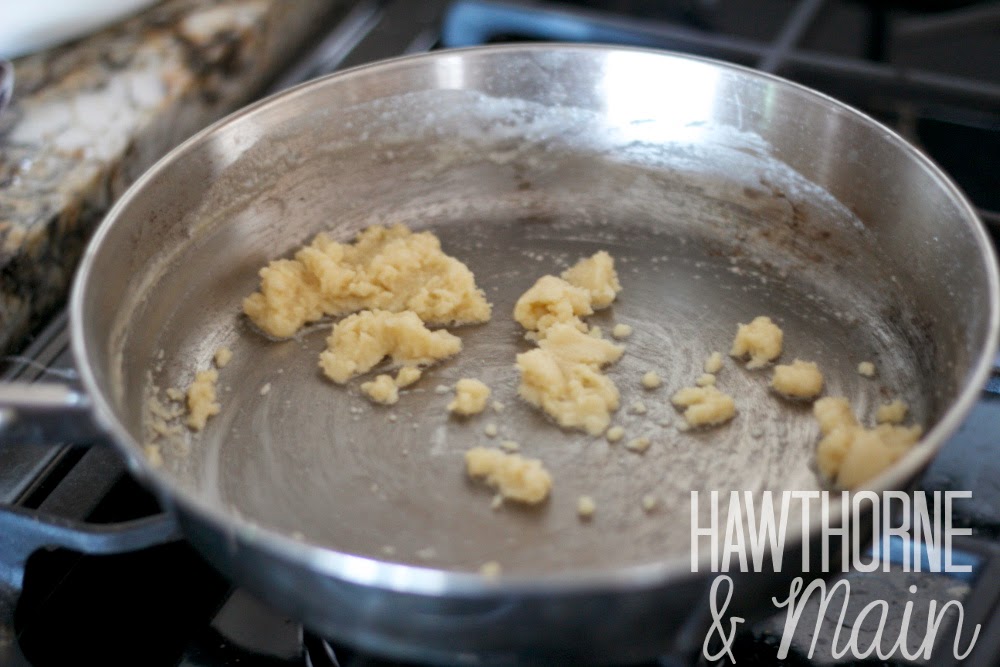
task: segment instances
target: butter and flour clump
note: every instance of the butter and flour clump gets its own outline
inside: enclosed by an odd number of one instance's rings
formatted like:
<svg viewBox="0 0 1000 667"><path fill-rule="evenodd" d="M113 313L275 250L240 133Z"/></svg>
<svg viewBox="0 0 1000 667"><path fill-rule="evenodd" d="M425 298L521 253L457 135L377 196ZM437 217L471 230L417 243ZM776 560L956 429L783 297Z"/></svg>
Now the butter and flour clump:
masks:
<svg viewBox="0 0 1000 667"><path fill-rule="evenodd" d="M352 244L339 243L321 233L308 245L296 252L294 258L274 260L260 270L260 289L243 300L243 312L263 331L277 338L290 337L305 325L327 316L341 316L363 310L412 311L425 323L436 325L479 323L490 320L491 306L475 283L474 275L463 263L443 252L438 238L430 232L414 233L401 224L392 227L372 226L361 232Z"/></svg>
<svg viewBox="0 0 1000 667"><path fill-rule="evenodd" d="M369 371L388 356L394 366L416 366L430 364L458 353L462 346L461 339L444 330L429 330L413 311L393 312L381 310L372 311L366 310L349 316L336 324L327 340L327 349L320 354L320 366L327 377L339 384L343 384L355 376Z"/></svg>
<svg viewBox="0 0 1000 667"><path fill-rule="evenodd" d="M543 276L521 296L514 308L514 319L536 336L539 347L516 356L521 378L518 394L527 402L542 409L562 427L583 430L592 435L599 435L609 427L611 413L619 408L620 396L617 385L600 370L605 366L617 361L625 351L623 347L587 333L589 326L580 318L611 304L621 289L612 258L606 251L600 251L563 272L561 277Z"/></svg>
<svg viewBox="0 0 1000 667"><path fill-rule="evenodd" d="M398 401L398 389L417 381L421 375L418 366L429 365L460 352L462 340L444 330L431 330L427 325L471 324L490 320L491 306L466 265L442 251L439 239L431 232L414 233L401 224L392 227L372 226L359 233L353 243L339 243L322 234L296 252L293 259L276 259L260 270L260 289L243 300L243 312L264 332L279 339L292 336L307 324L329 316L347 316L335 325L327 340L327 349L320 354L319 364L326 377L341 385L356 376L367 372L389 357L393 366L406 366L396 379L382 375L362 385L362 392L374 402L390 405Z"/></svg>
<svg viewBox="0 0 1000 667"><path fill-rule="evenodd" d="M526 458L518 454L485 447L475 447L466 452L465 457L467 475L472 478L482 479L499 493L501 498L511 500L530 505L539 504L547 498L552 486L552 477L539 460Z"/></svg>
<svg viewBox="0 0 1000 667"><path fill-rule="evenodd" d="M818 400L814 405L814 415L819 425L822 438L817 447L817 461L820 472L841 488L853 488L861 485L875 477L889 467L918 442L923 432L920 425L904 426L891 423L880 423L873 430L863 426L854 414L847 399L842 397L829 397Z"/></svg>

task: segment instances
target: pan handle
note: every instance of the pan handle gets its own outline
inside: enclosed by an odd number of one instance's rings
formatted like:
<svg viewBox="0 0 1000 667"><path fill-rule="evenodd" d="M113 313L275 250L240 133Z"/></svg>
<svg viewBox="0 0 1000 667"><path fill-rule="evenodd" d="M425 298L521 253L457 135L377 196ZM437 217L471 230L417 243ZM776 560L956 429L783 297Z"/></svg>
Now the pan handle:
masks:
<svg viewBox="0 0 1000 667"><path fill-rule="evenodd" d="M95 421L90 400L86 395L67 385L56 383L0 383L0 446L11 444L57 444L70 442L74 444L89 444L106 441L106 433Z"/></svg>

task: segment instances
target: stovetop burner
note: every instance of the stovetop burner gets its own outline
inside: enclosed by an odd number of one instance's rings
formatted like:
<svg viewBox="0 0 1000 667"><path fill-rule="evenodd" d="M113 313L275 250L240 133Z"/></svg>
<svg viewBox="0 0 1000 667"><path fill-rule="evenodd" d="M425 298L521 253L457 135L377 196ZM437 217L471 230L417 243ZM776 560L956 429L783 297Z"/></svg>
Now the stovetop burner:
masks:
<svg viewBox="0 0 1000 667"><path fill-rule="evenodd" d="M1000 231L1000 70L996 67L998 4L921 0L590 0L574 3L425 0L363 0L354 4L309 54L274 85L276 90L324 73L378 59L445 46L461 46L507 40L587 40L662 47L716 57L778 73L838 96L889 123L930 153L970 195L988 224ZM224 665L313 666L384 666L400 664L326 642L230 584L156 521L156 501L127 476L123 464L109 447L0 448L0 502L26 513L15 521L0 514L0 593L18 587L21 570L12 554L22 545L12 544L31 510L88 523L85 538L66 538L69 524L57 522L50 527L70 549L40 550L28 560L13 622L18 642L11 647L0 629L0 663L33 666L84 664L213 667ZM995 583L1000 572L1000 457L994 456L1000 435L1000 380L996 376L962 428L945 447L915 487L920 490L971 489L972 499L955 507L955 522L975 528L974 538L960 545L967 559L978 564L974 578L909 573L851 574L858 606L872 599L905 600L910 585L917 585L924 598L962 599L968 625L984 623L976 651L962 665L1000 664L1000 617ZM20 356L7 359L3 380L74 379L63 315L55 319ZM739 665L857 664L807 659L809 635L796 636L790 658L777 661L780 618L753 624L738 637L734 650ZM125 555L81 555L80 550L111 550L118 536L106 526L135 527L134 520L148 516L138 543L151 547ZM693 661L666 656L648 664L673 667Z"/></svg>

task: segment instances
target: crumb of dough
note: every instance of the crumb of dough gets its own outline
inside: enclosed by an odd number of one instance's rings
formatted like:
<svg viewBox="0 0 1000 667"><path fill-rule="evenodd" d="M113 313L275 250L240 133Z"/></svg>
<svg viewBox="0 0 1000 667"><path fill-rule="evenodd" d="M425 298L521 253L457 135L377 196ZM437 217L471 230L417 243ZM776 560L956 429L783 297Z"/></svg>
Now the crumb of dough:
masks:
<svg viewBox="0 0 1000 667"><path fill-rule="evenodd" d="M392 405L398 402L399 395L397 386L392 377L386 374L378 374L374 380L365 382L361 384L361 391L366 395L374 402L385 405Z"/></svg>
<svg viewBox="0 0 1000 667"><path fill-rule="evenodd" d="M447 385L437 385L434 390L435 394L442 395L450 393L453 389Z"/></svg>
<svg viewBox="0 0 1000 667"><path fill-rule="evenodd" d="M648 513L654 510L658 504L658 500L657 497L651 494L647 494L642 497L641 503L643 510Z"/></svg>
<svg viewBox="0 0 1000 667"><path fill-rule="evenodd" d="M389 228L375 225L359 233L353 243L337 243L324 234L317 235L311 243L297 251L293 259L276 259L260 270L260 290L243 300L243 310L260 329L277 338L289 338L306 324L328 316L340 316L364 310L412 311L425 323L442 325L486 322L490 319L491 309L483 291L476 286L473 274L463 263L443 252L438 238L429 232L414 233L401 224Z"/></svg>
<svg viewBox="0 0 1000 667"><path fill-rule="evenodd" d="M163 460L160 446L155 444L145 444L143 448L147 460L150 466L154 468L160 468L163 464Z"/></svg>
<svg viewBox="0 0 1000 667"><path fill-rule="evenodd" d="M176 440L183 437L184 429L182 425L175 422L184 412L184 408L180 405L165 405L158 399L158 389L152 384L150 378L150 393L145 404L147 415L145 423L150 432L150 441L160 437L170 440ZM174 392L180 395L178 402L184 399L185 393L175 389Z"/></svg>
<svg viewBox="0 0 1000 667"><path fill-rule="evenodd" d="M678 421L675 427L679 432L686 432L691 429L691 425L685 420L682 419Z"/></svg>
<svg viewBox="0 0 1000 667"><path fill-rule="evenodd" d="M193 431L201 431L206 425L208 418L218 414L221 410L221 405L217 402L216 383L218 379L218 373L216 369L208 369L197 372L194 380L187 390L187 404L189 413L187 424Z"/></svg>
<svg viewBox="0 0 1000 667"><path fill-rule="evenodd" d="M861 375L868 378L874 377L876 371L876 367L872 362L868 361L864 361L858 364L857 372Z"/></svg>
<svg viewBox="0 0 1000 667"><path fill-rule="evenodd" d="M722 354L715 350L704 362L704 372L711 374L717 374L722 369L724 362Z"/></svg>
<svg viewBox="0 0 1000 667"><path fill-rule="evenodd" d="M627 324L620 323L616 324L612 330L612 336L617 339L623 339L629 337L633 332L633 328Z"/></svg>
<svg viewBox="0 0 1000 667"><path fill-rule="evenodd" d="M501 574L502 570L501 565L496 561L488 561L480 566L479 571L481 575L487 578L496 578Z"/></svg>
<svg viewBox="0 0 1000 667"><path fill-rule="evenodd" d="M645 404L641 401L636 400L630 407L630 411L634 414L641 415L646 414L647 408Z"/></svg>
<svg viewBox="0 0 1000 667"><path fill-rule="evenodd" d="M758 316L749 324L740 324L729 355L738 358L749 356L750 360L745 367L750 370L762 367L782 354L783 331L766 316Z"/></svg>
<svg viewBox="0 0 1000 667"><path fill-rule="evenodd" d="M398 372L394 381L397 387L400 388L408 387L416 382L421 378L422 374L421 370L415 366L403 366Z"/></svg>
<svg viewBox="0 0 1000 667"><path fill-rule="evenodd" d="M383 310L360 312L349 316L336 324L327 340L327 349L320 354L320 366L327 377L341 385L356 375L367 372L388 355L394 365L426 365L457 354L462 348L461 339L444 330L428 330L416 313L409 311L396 313Z"/></svg>
<svg viewBox="0 0 1000 667"><path fill-rule="evenodd" d="M525 458L519 454L509 454L497 449L476 446L465 453L466 471L471 478L483 478L489 486L496 489L503 498L529 504L538 504L547 498L552 486L552 479L540 460Z"/></svg>
<svg viewBox="0 0 1000 667"><path fill-rule="evenodd" d="M498 413L502 412L505 408L505 404L499 401L493 401L491 406L494 412Z"/></svg>
<svg viewBox="0 0 1000 667"><path fill-rule="evenodd" d="M625 429L621 426L617 425L609 428L606 433L606 438L610 443L614 443L618 442L622 440L625 434Z"/></svg>
<svg viewBox="0 0 1000 667"><path fill-rule="evenodd" d="M385 555L390 556L394 555L396 552L396 548L391 545L384 545L381 550Z"/></svg>
<svg viewBox="0 0 1000 667"><path fill-rule="evenodd" d="M599 251L590 257L581 260L561 274L562 279L577 287L587 290L590 295L591 306L596 310L608 307L615 300L617 293L622 290L614 265L614 259L605 251Z"/></svg>
<svg viewBox="0 0 1000 667"><path fill-rule="evenodd" d="M589 330L587 334L593 337L599 339L603 338L603 332L600 326L593 325Z"/></svg>
<svg viewBox="0 0 1000 667"><path fill-rule="evenodd" d="M467 416L481 413L485 409L491 393L489 387L479 380L470 378L462 378L455 384L455 396L446 408L451 412L458 415Z"/></svg>
<svg viewBox="0 0 1000 667"><path fill-rule="evenodd" d="M648 371L641 377L641 385L646 389L656 389L662 385L662 378L654 371Z"/></svg>
<svg viewBox="0 0 1000 667"><path fill-rule="evenodd" d="M828 397L817 400L812 411L820 426L822 437L817 447L817 461L820 472L841 488L853 488L875 477L904 455L919 440L923 430L918 424L908 427L890 424L880 424L873 429L866 428L857 420L846 397Z"/></svg>
<svg viewBox="0 0 1000 667"><path fill-rule="evenodd" d="M585 495L579 497L577 501L577 513L580 518L584 520L589 520L594 514L596 510L596 502L589 496Z"/></svg>
<svg viewBox="0 0 1000 667"><path fill-rule="evenodd" d="M821 432L825 435L839 428L855 428L860 426L846 398L838 397L827 397L816 402L813 407L813 414L819 424Z"/></svg>
<svg viewBox="0 0 1000 667"><path fill-rule="evenodd" d="M786 397L796 399L812 399L816 397L822 392L824 381L823 376L816 363L803 361L796 358L791 365L775 365L771 386L778 393Z"/></svg>
<svg viewBox="0 0 1000 667"><path fill-rule="evenodd" d="M704 373L697 378L695 382L696 386L700 387L704 387L716 384L716 375L709 373Z"/></svg>
<svg viewBox="0 0 1000 667"><path fill-rule="evenodd" d="M498 433L498 428L496 424L491 422L492 423L487 423L484 427L484 434L488 437L495 437Z"/></svg>
<svg viewBox="0 0 1000 667"><path fill-rule="evenodd" d="M498 510L503 504L504 497L501 493L497 493L492 497L490 505L491 509Z"/></svg>
<svg viewBox="0 0 1000 667"><path fill-rule="evenodd" d="M416 552L417 557L423 560L430 560L434 559L437 555L436 550L432 547L426 547L421 549Z"/></svg>
<svg viewBox="0 0 1000 667"><path fill-rule="evenodd" d="M623 348L608 341L589 337L570 324L560 323L551 326L537 348L517 356L517 366L521 375L519 394L524 400L542 409L565 428L579 428L597 436L606 429L610 421L610 413L619 407L619 392L613 381L601 373L601 367L618 360L624 352Z"/></svg>
<svg viewBox="0 0 1000 667"><path fill-rule="evenodd" d="M165 390L166 395L169 399L175 401L182 401L185 397L185 393L182 391L174 387L170 387Z"/></svg>
<svg viewBox="0 0 1000 667"><path fill-rule="evenodd" d="M518 442L510 440L505 440L500 442L500 448L506 452L511 453L516 452L520 450L520 445Z"/></svg>
<svg viewBox="0 0 1000 667"><path fill-rule="evenodd" d="M717 425L729 421L734 417L736 412L733 398L722 392L712 385L702 387L690 387L684 388L675 393L671 399L674 406L686 408L683 413L687 426L696 427ZM687 430L682 428L678 424L678 429Z"/></svg>
<svg viewBox="0 0 1000 667"><path fill-rule="evenodd" d="M270 392L271 388L271 383L267 382L269 383L266 383L260 388L259 393L262 397L266 395Z"/></svg>
<svg viewBox="0 0 1000 667"><path fill-rule="evenodd" d="M548 274L538 279L535 284L522 295L515 304L514 319L526 329L530 331L545 331L554 324L561 323L569 324L584 332L588 326L579 318L593 313L590 295L586 290L575 286L564 280Z"/></svg>
<svg viewBox="0 0 1000 667"><path fill-rule="evenodd" d="M896 399L888 404L879 406L876 413L876 422L880 424L884 423L893 424L901 424L904 420L908 411L908 405L900 399Z"/></svg>
<svg viewBox="0 0 1000 667"><path fill-rule="evenodd" d="M177 424L170 423L162 417L158 416L151 409L150 411L153 415L148 424L150 428L156 436L161 436L165 438L174 438L183 434L183 427ZM151 402L147 402L147 407L151 407Z"/></svg>
<svg viewBox="0 0 1000 667"><path fill-rule="evenodd" d="M570 325L562 324L555 324L547 330L545 338L539 341L539 348L557 357L562 361L572 364L583 364L591 366L600 367L613 363L619 360L624 352L624 348L603 339L595 339L585 335Z"/></svg>
<svg viewBox="0 0 1000 667"><path fill-rule="evenodd" d="M617 388L611 379L601 373L599 369L587 364L566 362L552 352L541 349L536 349L517 355L517 365L521 375L521 383L518 390L520 396L529 403L541 408L565 428L579 428L593 435L600 435L609 425L611 412L618 409L620 397Z"/></svg>
<svg viewBox="0 0 1000 667"><path fill-rule="evenodd" d="M232 358L233 354L229 348L225 347L220 347L214 352L213 359L216 367L220 369L226 366Z"/></svg>
<svg viewBox="0 0 1000 667"><path fill-rule="evenodd" d="M626 443L625 447L630 451L638 453L643 453L648 450L651 444L651 439L648 437L643 436L643 437L634 438Z"/></svg>

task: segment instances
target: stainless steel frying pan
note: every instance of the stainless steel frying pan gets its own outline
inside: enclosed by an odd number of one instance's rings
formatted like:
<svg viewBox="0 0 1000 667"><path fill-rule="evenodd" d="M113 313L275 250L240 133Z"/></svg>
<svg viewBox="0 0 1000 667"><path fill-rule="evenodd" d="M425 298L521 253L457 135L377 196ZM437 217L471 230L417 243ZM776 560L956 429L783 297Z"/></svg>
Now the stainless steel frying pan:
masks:
<svg viewBox="0 0 1000 667"><path fill-rule="evenodd" d="M667 396L696 379L709 352L728 349L737 323L768 314L785 330L785 357L816 360L827 377L827 394L847 396L866 419L887 396L902 396L928 432L921 443L870 487L899 489L923 467L968 411L988 374L998 335L998 277L991 245L968 203L940 169L890 130L827 97L774 77L724 64L660 52L589 46L519 45L436 53L363 67L307 84L234 114L175 149L136 183L109 214L88 249L71 297L72 340L86 395L55 387L20 388L7 438L90 427L109 436L179 521L187 538L226 575L324 635L401 656L457 662L640 659L701 639L708 575L690 573L690 490L821 489L813 461L818 432L806 406L788 404L767 392L767 375L727 362L718 384L736 397L739 416L726 427L681 433ZM240 314L240 300L257 288L256 270L326 230L344 241L366 225L398 222L437 233L447 251L469 265L496 308L488 325L456 329L466 347L459 357L432 369L392 408L372 407L357 391L325 382L316 365L329 324L280 343L266 339ZM515 354L529 347L510 316L515 300L533 281L599 249L613 253L624 289L615 305L590 321L633 325L624 359L609 371L624 394L615 422L654 441L644 456L581 434L565 433L516 398ZM490 508L490 491L464 479L463 452L490 441L482 432L489 421L552 471L556 487L542 508ZM147 401L167 387L185 387L220 345L233 349L233 361L220 372L222 411L202 433L164 447L162 467L148 465L141 445L150 438ZM485 380L505 409L468 420L449 419L437 388L467 375ZM796 572L739 579L736 612L748 613ZM597 516L581 524L574 505L582 493L597 500ZM646 392L638 380L647 369L664 376L664 389ZM793 528L793 551L816 534L810 525ZM477 574L485 561L499 561L504 573L495 580ZM875 361L880 375L869 381L855 372L860 361ZM661 501L652 513L640 506L647 493Z"/></svg>

